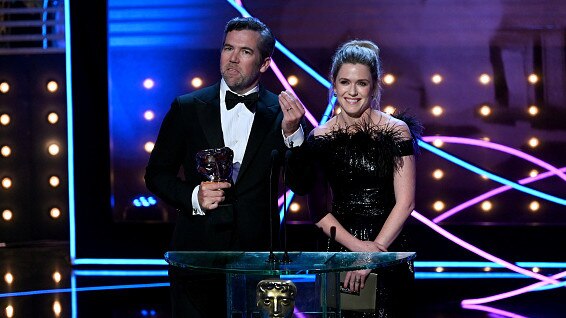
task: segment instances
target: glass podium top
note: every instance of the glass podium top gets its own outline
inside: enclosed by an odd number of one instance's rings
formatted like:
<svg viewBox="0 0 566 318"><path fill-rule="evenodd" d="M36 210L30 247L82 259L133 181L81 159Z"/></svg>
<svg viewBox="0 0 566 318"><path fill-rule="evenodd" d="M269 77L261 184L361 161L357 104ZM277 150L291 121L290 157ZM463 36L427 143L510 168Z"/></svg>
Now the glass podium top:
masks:
<svg viewBox="0 0 566 318"><path fill-rule="evenodd" d="M209 252L187 251L170 251L165 254L165 259L170 265L181 268L223 273L242 274L275 275L302 274L310 274L347 271L362 269L371 269L390 266L414 259L416 252L288 252L291 262L287 263L278 262L272 263L268 262L269 252ZM274 252L276 258L280 261L283 257L283 252Z"/></svg>

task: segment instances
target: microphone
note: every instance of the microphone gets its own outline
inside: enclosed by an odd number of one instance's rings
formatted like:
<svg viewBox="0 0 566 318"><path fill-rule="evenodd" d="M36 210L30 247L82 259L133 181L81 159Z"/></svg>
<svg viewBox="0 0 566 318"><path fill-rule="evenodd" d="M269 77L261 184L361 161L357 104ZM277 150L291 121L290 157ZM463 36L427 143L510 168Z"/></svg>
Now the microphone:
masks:
<svg viewBox="0 0 566 318"><path fill-rule="evenodd" d="M279 191L273 191L273 171L275 168L277 161L278 163L279 153L277 149L273 149L271 153L271 162L269 182L269 215L270 237L270 253L268 258L266 262L271 263L275 263L278 261L273 251L273 217L274 211L273 211L275 194L276 195ZM277 190L277 181L275 184Z"/></svg>
<svg viewBox="0 0 566 318"><path fill-rule="evenodd" d="M288 148L285 153L283 171L284 196L283 214L284 240L284 253L282 261L284 263L290 263L291 261L288 254L287 245L287 182L286 178L288 162L293 152Z"/></svg>

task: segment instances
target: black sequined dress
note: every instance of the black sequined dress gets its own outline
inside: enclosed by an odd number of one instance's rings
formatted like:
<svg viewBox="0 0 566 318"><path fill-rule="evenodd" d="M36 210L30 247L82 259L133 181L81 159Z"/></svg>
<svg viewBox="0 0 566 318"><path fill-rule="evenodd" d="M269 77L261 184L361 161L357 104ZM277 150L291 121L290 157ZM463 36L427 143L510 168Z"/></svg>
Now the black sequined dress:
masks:
<svg viewBox="0 0 566 318"><path fill-rule="evenodd" d="M311 204L311 213L316 210L324 215L314 216L315 221L323 217L329 209L341 225L359 240L375 240L395 203L393 180L394 174L402 165L402 157L412 155L417 151L416 140L422 127L413 118L402 118L409 126L414 139L402 137L399 128L388 125L367 125L345 130L337 130L325 135L307 138L306 148L314 168L319 171L318 179L329 185L332 193L331 207L323 207L324 202L313 203L318 199L327 200L327 191L319 189L311 193L317 198L308 197ZM343 317L409 317L412 304L412 289L414 278L414 271L412 261L392 267L375 271L378 278L376 312L369 313L349 312L343 313ZM403 230L388 250L391 251L411 251L406 234ZM347 251L344 247L328 240L327 251Z"/></svg>

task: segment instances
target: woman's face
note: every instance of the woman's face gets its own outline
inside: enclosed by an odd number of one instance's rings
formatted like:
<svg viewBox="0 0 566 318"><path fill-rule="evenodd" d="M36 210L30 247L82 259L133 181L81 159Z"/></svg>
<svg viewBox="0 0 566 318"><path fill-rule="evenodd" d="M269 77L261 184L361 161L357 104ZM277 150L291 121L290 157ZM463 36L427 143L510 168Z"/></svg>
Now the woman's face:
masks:
<svg viewBox="0 0 566 318"><path fill-rule="evenodd" d="M357 64L345 63L340 68L334 82L334 90L337 96L338 101L344 113L350 117L354 118L358 118L370 107L375 84L372 79L369 67L363 64Z"/></svg>

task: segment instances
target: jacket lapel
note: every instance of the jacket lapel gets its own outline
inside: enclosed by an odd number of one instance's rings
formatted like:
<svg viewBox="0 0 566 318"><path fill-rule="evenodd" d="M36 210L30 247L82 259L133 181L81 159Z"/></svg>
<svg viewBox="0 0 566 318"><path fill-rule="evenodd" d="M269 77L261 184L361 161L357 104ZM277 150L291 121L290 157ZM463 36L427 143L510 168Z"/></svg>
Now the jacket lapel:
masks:
<svg viewBox="0 0 566 318"><path fill-rule="evenodd" d="M219 148L224 147L224 143L220 115L220 101L219 94L220 88L219 83L209 88L208 92L196 98L196 113L205 136L211 148Z"/></svg>
<svg viewBox="0 0 566 318"><path fill-rule="evenodd" d="M265 90L260 85L260 95L254 118L242 164L241 165L236 182L241 179L242 175L244 175L250 163L257 152L264 139L272 128L273 122L276 118L279 107L276 100L267 101L267 95Z"/></svg>

